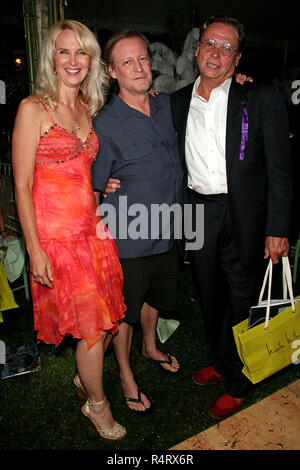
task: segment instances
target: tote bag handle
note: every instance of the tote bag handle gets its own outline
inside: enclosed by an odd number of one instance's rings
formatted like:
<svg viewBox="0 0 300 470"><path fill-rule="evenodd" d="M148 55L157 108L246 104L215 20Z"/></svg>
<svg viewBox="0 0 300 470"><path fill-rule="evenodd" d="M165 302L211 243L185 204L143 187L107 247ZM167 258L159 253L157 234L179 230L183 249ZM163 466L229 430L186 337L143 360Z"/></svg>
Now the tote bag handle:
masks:
<svg viewBox="0 0 300 470"><path fill-rule="evenodd" d="M285 257L281 257L282 261L282 266L283 288L283 293L284 299L287 299L287 290L289 293L289 298L291 302L292 307L292 311L295 312L295 303L292 286L292 279L289 261L287 256ZM265 274L261 291L259 297L259 304L262 300L266 285L268 279L268 290L267 305L265 323L264 329L268 329L271 301L272 274L273 270L273 266L272 259L270 258L267 269Z"/></svg>

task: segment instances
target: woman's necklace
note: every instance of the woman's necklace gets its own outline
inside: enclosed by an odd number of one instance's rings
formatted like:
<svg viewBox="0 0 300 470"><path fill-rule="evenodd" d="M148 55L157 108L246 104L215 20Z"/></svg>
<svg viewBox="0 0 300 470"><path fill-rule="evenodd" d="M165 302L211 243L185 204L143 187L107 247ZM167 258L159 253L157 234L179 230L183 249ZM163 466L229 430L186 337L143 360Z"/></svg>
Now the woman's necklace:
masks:
<svg viewBox="0 0 300 470"><path fill-rule="evenodd" d="M78 105L76 109L77 110L76 119L76 128L78 132L80 129L79 118Z"/></svg>
<svg viewBox="0 0 300 470"><path fill-rule="evenodd" d="M78 111L77 113L76 124L76 128L79 132L80 128L80 127L78 119Z"/></svg>
<svg viewBox="0 0 300 470"><path fill-rule="evenodd" d="M76 110L76 116L75 121L76 119L76 129L78 132L81 128L80 127L79 118L79 114L78 105L77 103ZM68 107L70 106L65 103L61 101L57 101L61 104L67 107Z"/></svg>

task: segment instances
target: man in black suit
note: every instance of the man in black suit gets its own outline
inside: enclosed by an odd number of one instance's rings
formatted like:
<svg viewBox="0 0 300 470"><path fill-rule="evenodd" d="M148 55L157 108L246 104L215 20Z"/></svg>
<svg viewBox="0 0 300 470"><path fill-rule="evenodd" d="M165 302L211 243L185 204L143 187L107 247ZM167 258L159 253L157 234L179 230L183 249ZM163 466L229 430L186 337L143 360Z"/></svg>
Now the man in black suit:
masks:
<svg viewBox="0 0 300 470"><path fill-rule="evenodd" d="M200 385L210 384L222 378L226 378L226 392L211 404L210 413L214 418L224 418L240 408L249 390L251 384L242 373L242 364L238 356L231 327L248 317L250 306L257 302L265 259L270 257L276 265L280 256L287 256L289 248L288 238L291 224L292 190L292 169L289 146L288 127L285 106L276 87L246 82L242 87L232 79L241 56L241 47L244 37L244 28L237 20L224 17L212 17L204 23L195 55L200 74L196 82L176 92L171 98L172 109L175 127L178 133L181 156L186 173L188 198L194 210L198 204L204 204L204 247L200 250L190 251L191 267L208 337L215 357L214 364L201 369L193 375L193 381Z"/></svg>

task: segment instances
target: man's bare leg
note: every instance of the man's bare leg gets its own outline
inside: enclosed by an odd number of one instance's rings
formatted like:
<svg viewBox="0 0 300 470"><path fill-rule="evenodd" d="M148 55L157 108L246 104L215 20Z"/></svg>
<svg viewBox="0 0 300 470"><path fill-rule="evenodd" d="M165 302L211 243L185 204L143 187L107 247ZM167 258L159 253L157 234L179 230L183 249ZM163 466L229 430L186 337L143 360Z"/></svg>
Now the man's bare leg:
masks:
<svg viewBox="0 0 300 470"><path fill-rule="evenodd" d="M113 344L120 371L120 378L124 396L130 398L138 398L138 387L135 381L133 373L130 364L130 358L133 330L132 326L124 322L122 322L120 326L118 334L113 339ZM145 394L141 392L141 399L142 403L137 403L129 401L125 401L128 407L133 410L142 412L149 408L151 404Z"/></svg>
<svg viewBox="0 0 300 470"><path fill-rule="evenodd" d="M168 360L167 355L158 349L156 343L156 330L158 318L158 311L149 305L145 302L143 305L141 312L141 324L143 332L143 338L142 355L148 358L158 361L163 360ZM165 369L173 373L177 372L180 368L179 364L177 360L174 356L171 356L172 361L172 365L164 363L160 365Z"/></svg>

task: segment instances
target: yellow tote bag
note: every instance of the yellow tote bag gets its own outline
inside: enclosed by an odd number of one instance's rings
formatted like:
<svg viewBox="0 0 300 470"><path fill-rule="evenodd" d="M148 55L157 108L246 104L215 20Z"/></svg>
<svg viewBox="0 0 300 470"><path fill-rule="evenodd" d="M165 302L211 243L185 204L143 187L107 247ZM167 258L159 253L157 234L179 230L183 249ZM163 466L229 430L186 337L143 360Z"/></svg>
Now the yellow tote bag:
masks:
<svg viewBox="0 0 300 470"><path fill-rule="evenodd" d="M270 260L266 273L265 278L259 300L260 306L267 278L269 277L269 289L264 322L249 328L249 321L248 319L233 327L234 336L238 352L241 360L244 366L242 371L247 378L254 384L259 382L294 362L300 347L300 297L294 298L292 290L292 281L289 263L287 257L282 257L283 269L284 292L288 286L290 300L290 304L274 317L270 319L271 294L272 272L272 261ZM286 291L283 296L286 298Z"/></svg>
<svg viewBox="0 0 300 470"><path fill-rule="evenodd" d="M13 294L10 288L8 283L6 274L5 269L2 262L0 261L0 313L1 311L12 309L18 307L18 305L15 301ZM0 315L0 321L2 321L2 317L1 312Z"/></svg>

